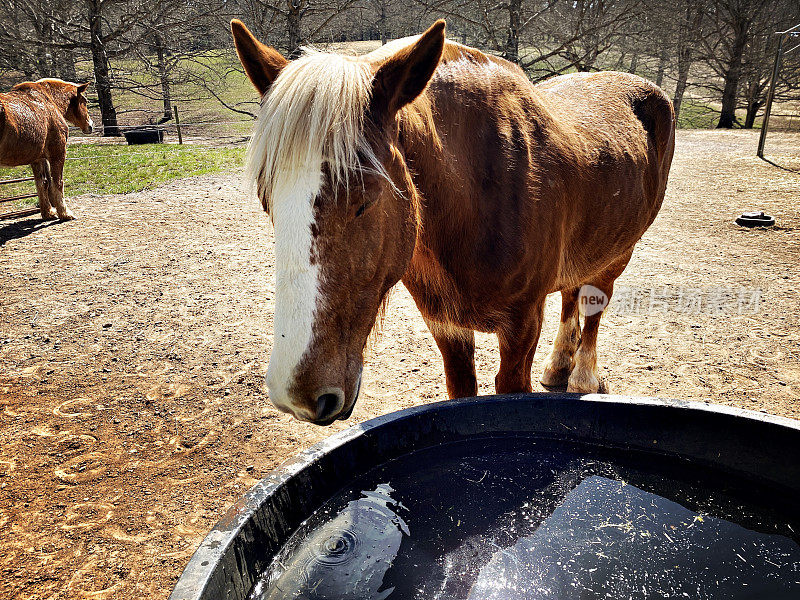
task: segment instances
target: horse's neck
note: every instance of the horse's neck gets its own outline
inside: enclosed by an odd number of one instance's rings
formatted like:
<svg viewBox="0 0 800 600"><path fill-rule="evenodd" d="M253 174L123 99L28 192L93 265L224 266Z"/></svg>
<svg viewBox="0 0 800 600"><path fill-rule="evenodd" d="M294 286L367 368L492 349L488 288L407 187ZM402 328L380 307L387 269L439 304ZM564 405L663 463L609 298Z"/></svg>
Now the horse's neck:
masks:
<svg viewBox="0 0 800 600"><path fill-rule="evenodd" d="M49 103L55 106L60 115L65 117L69 106L69 99L64 91L44 84L40 84L32 90L34 96L41 100Z"/></svg>
<svg viewBox="0 0 800 600"><path fill-rule="evenodd" d="M427 245L436 246L432 242L431 237L446 238L451 233L457 233L457 239L451 242L456 244L465 237L471 237L470 232L474 227L475 207L472 203L475 197L463 187L470 184L464 181L459 162L459 157L453 155L454 151L440 135L429 103L418 103L403 112L401 119L401 141L408 166L413 174L412 179L421 200L420 217L421 221L422 241Z"/></svg>

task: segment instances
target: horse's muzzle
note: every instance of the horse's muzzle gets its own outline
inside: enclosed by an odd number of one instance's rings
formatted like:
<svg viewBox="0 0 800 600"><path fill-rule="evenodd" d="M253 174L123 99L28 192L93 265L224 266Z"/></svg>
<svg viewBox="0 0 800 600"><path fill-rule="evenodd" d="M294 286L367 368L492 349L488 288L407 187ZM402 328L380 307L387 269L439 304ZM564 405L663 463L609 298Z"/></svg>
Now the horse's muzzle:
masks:
<svg viewBox="0 0 800 600"><path fill-rule="evenodd" d="M345 420L351 417L355 404L358 399L362 381L363 365L359 372L354 395L349 407L344 410L337 416L337 420Z"/></svg>

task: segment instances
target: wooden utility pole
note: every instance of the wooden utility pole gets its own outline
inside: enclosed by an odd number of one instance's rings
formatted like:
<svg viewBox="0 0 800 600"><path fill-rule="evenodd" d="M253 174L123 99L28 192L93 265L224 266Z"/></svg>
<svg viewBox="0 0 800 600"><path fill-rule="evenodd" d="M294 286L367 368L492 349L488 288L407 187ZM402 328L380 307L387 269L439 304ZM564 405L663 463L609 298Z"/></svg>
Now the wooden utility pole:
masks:
<svg viewBox="0 0 800 600"><path fill-rule="evenodd" d="M775 90L783 48L783 42L786 35L791 34L800 28L800 23L787 30L780 32L776 32L779 37L778 45L774 62L770 85L768 92L763 121L760 134L757 152L757 156L763 159L764 155L764 149Z"/></svg>

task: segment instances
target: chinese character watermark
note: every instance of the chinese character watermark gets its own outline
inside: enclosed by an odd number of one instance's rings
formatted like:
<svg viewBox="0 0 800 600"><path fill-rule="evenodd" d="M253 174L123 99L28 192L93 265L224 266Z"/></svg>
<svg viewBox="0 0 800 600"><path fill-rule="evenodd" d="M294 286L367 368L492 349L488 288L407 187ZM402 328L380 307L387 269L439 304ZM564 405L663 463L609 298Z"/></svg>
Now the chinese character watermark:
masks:
<svg viewBox="0 0 800 600"><path fill-rule="evenodd" d="M689 286L661 286L649 288L625 287L621 286L615 289L610 303L606 302L615 313L631 315L660 314L675 312L686 314L705 314L715 316L730 314L757 314L760 309L762 290L757 288L733 287L719 286L704 288Z"/></svg>

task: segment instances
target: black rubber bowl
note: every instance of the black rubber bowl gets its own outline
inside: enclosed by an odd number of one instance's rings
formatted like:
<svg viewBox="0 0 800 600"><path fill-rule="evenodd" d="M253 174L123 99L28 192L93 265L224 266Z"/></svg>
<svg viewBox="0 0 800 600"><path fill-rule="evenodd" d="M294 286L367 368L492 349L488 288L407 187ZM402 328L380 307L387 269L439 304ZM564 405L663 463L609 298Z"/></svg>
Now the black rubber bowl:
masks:
<svg viewBox="0 0 800 600"><path fill-rule="evenodd" d="M759 498L769 506L793 515L800 504L800 422L727 407L680 401L612 396L543 393L475 398L434 403L386 415L355 426L329 438L279 467L243 496L208 535L192 557L170 596L171 600L240 600L246 598L252 587L293 533L337 492L377 466L452 443L454 447L479 440L530 439L543 448L572 444L582 452L610 452L626 458L634 457L655 469L664 461L693 473L711 472L727 481L740 481L745 488L759 489ZM656 493L669 498L668 485ZM734 569L744 568L734 556Z"/></svg>
<svg viewBox="0 0 800 600"><path fill-rule="evenodd" d="M765 227L772 226L776 223L774 217L767 215L762 211L758 212L747 212L742 214L735 220L736 224L746 227Z"/></svg>

